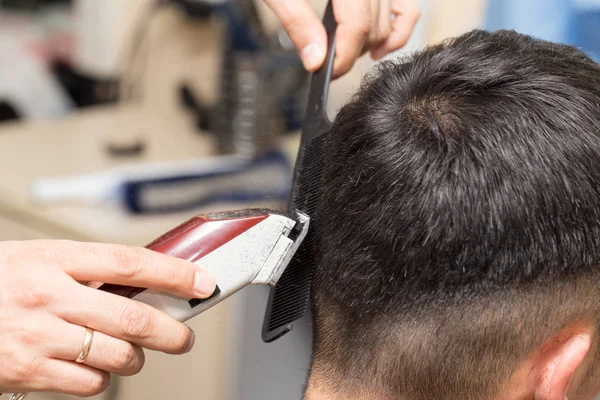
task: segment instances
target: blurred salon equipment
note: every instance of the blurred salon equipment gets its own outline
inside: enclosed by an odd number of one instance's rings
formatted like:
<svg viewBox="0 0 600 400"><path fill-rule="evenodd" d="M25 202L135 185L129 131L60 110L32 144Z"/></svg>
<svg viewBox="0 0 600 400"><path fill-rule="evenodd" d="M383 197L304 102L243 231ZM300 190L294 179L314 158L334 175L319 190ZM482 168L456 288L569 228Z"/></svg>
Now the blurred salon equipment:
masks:
<svg viewBox="0 0 600 400"><path fill-rule="evenodd" d="M264 31L254 1L126 1L111 0L100 3L94 0L75 0L75 11L78 42L73 58L73 70L90 78L106 89L114 82L121 86L119 102L144 102L138 76L132 75L153 17L164 7L175 7L189 19L203 22L208 18L215 18L224 31L219 49L220 67L215 104L207 104L186 81L176 89L182 106L196 122L199 133L212 137L219 155L204 165L212 163L220 169L209 171L200 166L198 171L167 165L158 168L142 165L133 167L144 179L117 178L113 172L111 180L105 176L66 178L49 177L35 183L33 190L37 202L52 202L70 200L96 200L109 197L122 203L128 211L136 213L164 213L193 209L226 199L240 203L259 200L286 201L291 177L291 164L273 148L281 135L298 130L305 98L307 75L295 50L281 31L271 36ZM134 154L144 151L143 138L133 138L117 132L109 145L113 154ZM143 17L137 21L129 46L124 48L126 30L121 26L130 25L127 15L137 8ZM194 185L203 188L192 195L189 188ZM97 30L103 28L107 31L102 35ZM262 174L262 179L256 179L257 174ZM168 204L157 204L168 199Z"/></svg>
<svg viewBox="0 0 600 400"><path fill-rule="evenodd" d="M220 68L217 100L214 104L209 104L185 81L177 88L181 103L196 120L199 130L211 132L218 145L219 152L223 154L236 154L249 158L261 155L270 150L273 137L299 129L304 101L307 75L297 54L283 30L268 34L263 28L254 1L194 0L136 0L130 1L110 0L99 2L92 0L75 0L76 20L78 43L74 57L76 70L100 80L115 81L124 76L126 88L120 90L123 96L131 95L136 96L140 82L132 82L138 78L128 75L136 62L155 13L162 7L176 7L190 19L202 23L209 18L216 20L224 32L219 48ZM132 25L137 27L128 41L125 37L128 31L122 27ZM143 17L136 20L129 15L138 15L141 9ZM104 34L98 34L98 29L105 29ZM122 20L121 24L115 22L115 18Z"/></svg>
<svg viewBox="0 0 600 400"><path fill-rule="evenodd" d="M49 118L63 117L73 111L74 105L67 92L48 67L53 60L62 58L68 51L69 43L69 19L64 11L67 7L64 1L43 2L39 1L12 1L2 0L0 4L0 121L25 120L39 121ZM48 4L42 11L42 3Z"/></svg>
<svg viewBox="0 0 600 400"><path fill-rule="evenodd" d="M269 36L262 28L254 2L250 1L228 2L221 9L228 29L222 50L222 61L220 95L215 112L216 119L214 125L220 151L224 153L236 153L251 156L264 152L276 136L299 129L305 100L305 89L308 77L295 50L284 32L280 30L275 36Z"/></svg>

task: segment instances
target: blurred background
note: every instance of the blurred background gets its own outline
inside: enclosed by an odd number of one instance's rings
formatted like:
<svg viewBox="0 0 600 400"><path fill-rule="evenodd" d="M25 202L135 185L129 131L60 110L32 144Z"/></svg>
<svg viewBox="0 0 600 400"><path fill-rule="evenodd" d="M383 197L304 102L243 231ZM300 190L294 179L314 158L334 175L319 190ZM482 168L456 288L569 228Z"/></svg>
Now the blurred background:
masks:
<svg viewBox="0 0 600 400"><path fill-rule="evenodd" d="M277 21L261 0L0 0L0 240L53 238L144 245L197 213L260 206L283 208L287 199L306 97L306 86L309 77ZM189 355L174 357L149 352L144 372L132 378L114 380L110 389L99 400L189 398L221 400L300 398L310 354L310 326L307 320L278 342L265 346L259 337L268 291L264 288L250 288L189 322L197 336L195 349ZM422 18L409 44L399 53L408 52L479 27L489 29L510 28L539 37L579 46L595 58L600 52L600 0L421 0ZM350 73L332 84L329 110L333 116L374 63L365 56ZM60 395L36 394L31 399L66 399ZM326 1L311 0L320 15Z"/></svg>

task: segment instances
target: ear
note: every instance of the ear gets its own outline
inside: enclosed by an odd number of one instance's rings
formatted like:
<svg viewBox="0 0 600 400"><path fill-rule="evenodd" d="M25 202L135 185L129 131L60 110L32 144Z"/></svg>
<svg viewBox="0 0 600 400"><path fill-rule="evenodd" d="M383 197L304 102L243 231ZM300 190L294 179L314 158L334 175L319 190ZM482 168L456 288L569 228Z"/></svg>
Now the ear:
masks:
<svg viewBox="0 0 600 400"><path fill-rule="evenodd" d="M544 364L540 366L541 376L535 392L535 400L566 400L570 383L578 368L582 365L591 345L592 333L589 331L575 330L562 331L552 342L546 345L542 351L548 353L539 361Z"/></svg>

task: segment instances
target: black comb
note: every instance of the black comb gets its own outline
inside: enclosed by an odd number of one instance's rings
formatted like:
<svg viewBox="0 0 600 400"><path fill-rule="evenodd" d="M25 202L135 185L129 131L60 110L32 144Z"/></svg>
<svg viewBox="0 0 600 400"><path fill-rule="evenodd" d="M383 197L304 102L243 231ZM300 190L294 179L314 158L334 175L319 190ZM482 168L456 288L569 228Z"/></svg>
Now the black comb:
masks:
<svg viewBox="0 0 600 400"><path fill-rule="evenodd" d="M327 114L327 101L335 54L335 33L337 26L333 12L331 0L329 0L323 20L327 32L328 42L327 57L323 66L313 74L310 86L307 109L304 119L300 146L295 168L291 197L288 206L288 211L293 212L298 210L310 216L310 227L306 237L275 287L271 291L263 325L262 338L264 342L271 342L281 337L292 329L292 323L306 315L309 306L310 291L315 263L314 251L315 227L319 223L314 218L321 187L324 163L324 148L331 124Z"/></svg>

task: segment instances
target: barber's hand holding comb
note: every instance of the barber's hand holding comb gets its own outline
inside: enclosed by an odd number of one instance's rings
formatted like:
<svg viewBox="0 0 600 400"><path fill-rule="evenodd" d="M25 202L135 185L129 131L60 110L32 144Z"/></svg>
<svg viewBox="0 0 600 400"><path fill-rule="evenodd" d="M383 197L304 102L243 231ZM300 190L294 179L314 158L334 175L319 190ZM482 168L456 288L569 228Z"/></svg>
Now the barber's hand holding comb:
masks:
<svg viewBox="0 0 600 400"><path fill-rule="evenodd" d="M359 56L369 51L374 59L379 59L391 52L399 49L407 43L420 16L420 8L416 0L332 0L335 17L338 24L336 35L336 59L334 67L334 77L339 77L350 70ZM309 4L308 0L264 0L276 14L299 53L306 68L311 71L317 70L325 60L327 45L326 32L318 16Z"/></svg>

